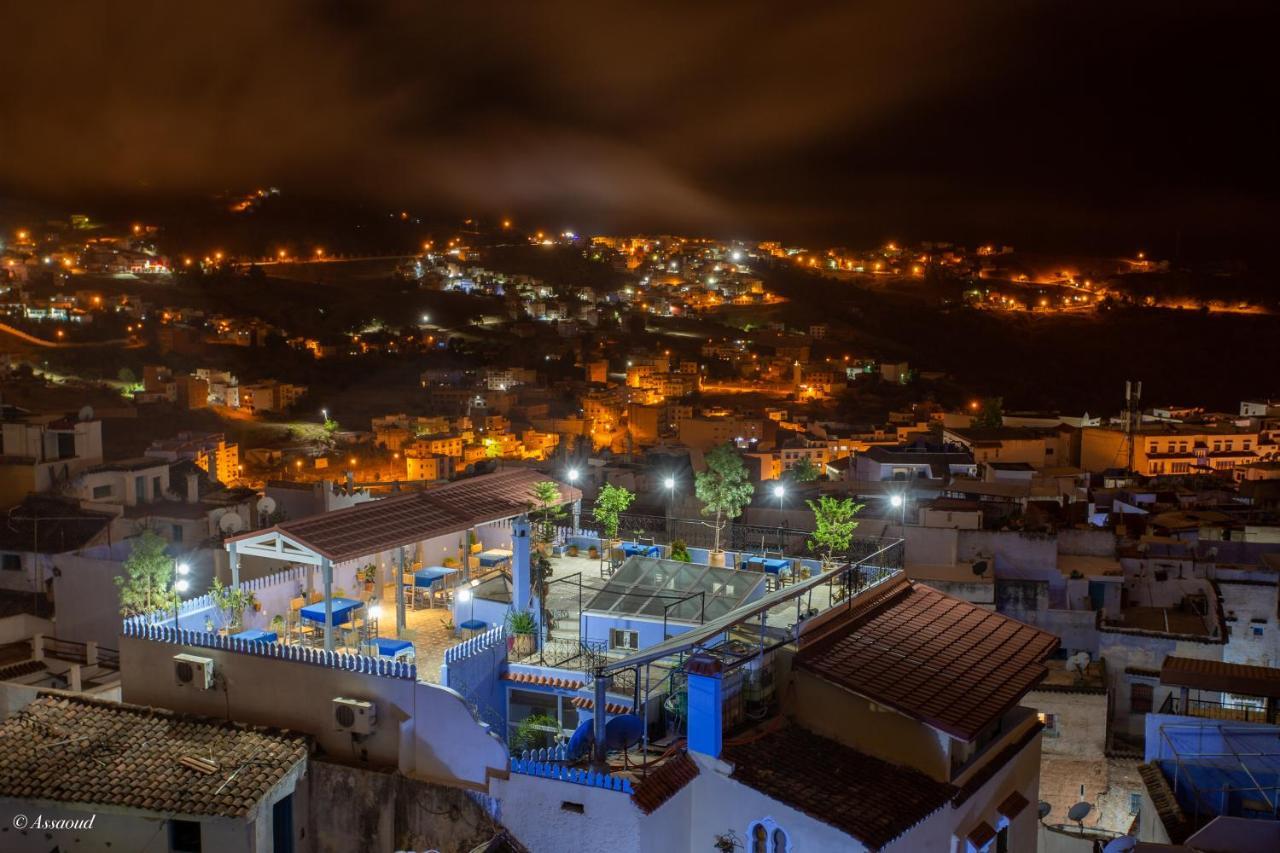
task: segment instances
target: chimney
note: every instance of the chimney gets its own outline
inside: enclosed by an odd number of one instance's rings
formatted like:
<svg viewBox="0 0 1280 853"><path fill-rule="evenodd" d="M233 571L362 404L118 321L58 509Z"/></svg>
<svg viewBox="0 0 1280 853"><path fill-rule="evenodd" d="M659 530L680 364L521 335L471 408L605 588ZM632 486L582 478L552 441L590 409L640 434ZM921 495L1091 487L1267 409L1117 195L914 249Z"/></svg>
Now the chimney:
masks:
<svg viewBox="0 0 1280 853"><path fill-rule="evenodd" d="M697 653L689 658L685 666L687 678L688 749L718 759L722 747L723 727L722 665L719 660L705 653Z"/></svg>
<svg viewBox="0 0 1280 853"><path fill-rule="evenodd" d="M188 473L186 476L186 502L192 504L197 503L199 499L198 479L198 475L194 473Z"/></svg>

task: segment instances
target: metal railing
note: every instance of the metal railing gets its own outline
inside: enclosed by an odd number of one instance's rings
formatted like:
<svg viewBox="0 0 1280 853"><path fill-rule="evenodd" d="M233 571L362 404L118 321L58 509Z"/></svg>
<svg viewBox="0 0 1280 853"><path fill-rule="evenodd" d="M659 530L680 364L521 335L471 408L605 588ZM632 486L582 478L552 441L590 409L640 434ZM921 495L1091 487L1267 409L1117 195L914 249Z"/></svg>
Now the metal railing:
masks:
<svg viewBox="0 0 1280 853"><path fill-rule="evenodd" d="M1269 719L1265 708L1241 702L1232 702L1224 703L1220 701L1197 698L1189 698L1185 702L1179 697L1172 694L1167 696L1158 713L1242 722L1254 722L1267 723L1274 722L1274 719Z"/></svg>

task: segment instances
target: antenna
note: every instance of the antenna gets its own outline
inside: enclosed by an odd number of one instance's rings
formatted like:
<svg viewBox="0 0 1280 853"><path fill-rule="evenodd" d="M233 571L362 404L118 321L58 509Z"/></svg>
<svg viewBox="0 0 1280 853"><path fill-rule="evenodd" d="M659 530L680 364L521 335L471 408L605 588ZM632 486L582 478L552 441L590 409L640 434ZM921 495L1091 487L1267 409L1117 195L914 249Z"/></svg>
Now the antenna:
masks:
<svg viewBox="0 0 1280 853"><path fill-rule="evenodd" d="M239 515L229 512L222 515L219 520L218 525L221 532L228 535L237 533L243 530L245 525L243 520Z"/></svg>

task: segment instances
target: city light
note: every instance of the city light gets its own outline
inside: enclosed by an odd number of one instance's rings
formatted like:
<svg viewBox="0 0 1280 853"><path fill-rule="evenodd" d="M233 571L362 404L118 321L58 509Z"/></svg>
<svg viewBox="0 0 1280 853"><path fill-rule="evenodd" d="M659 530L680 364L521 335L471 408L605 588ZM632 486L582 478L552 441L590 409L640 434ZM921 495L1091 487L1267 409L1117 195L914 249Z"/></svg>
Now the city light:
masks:
<svg viewBox="0 0 1280 853"><path fill-rule="evenodd" d="M674 477L666 477L663 482L665 488L669 490L674 489L676 483Z"/></svg>

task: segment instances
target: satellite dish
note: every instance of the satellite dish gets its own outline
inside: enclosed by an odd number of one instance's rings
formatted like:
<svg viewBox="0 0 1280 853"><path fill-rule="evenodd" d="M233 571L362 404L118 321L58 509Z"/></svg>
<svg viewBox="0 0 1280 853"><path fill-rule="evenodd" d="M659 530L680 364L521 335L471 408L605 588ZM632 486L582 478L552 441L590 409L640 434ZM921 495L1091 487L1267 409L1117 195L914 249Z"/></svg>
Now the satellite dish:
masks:
<svg viewBox="0 0 1280 853"><path fill-rule="evenodd" d="M89 405L85 405L78 411L78 420L82 422L90 421L94 419L94 411L93 407Z"/></svg>
<svg viewBox="0 0 1280 853"><path fill-rule="evenodd" d="M1103 849L1103 853L1130 853L1135 850L1138 842L1136 838L1129 836L1125 836L1111 840Z"/></svg>
<svg viewBox="0 0 1280 853"><path fill-rule="evenodd" d="M264 496L258 500L256 507L258 512L263 515L269 515L275 511L276 507L276 503L275 499L269 496Z"/></svg>
<svg viewBox="0 0 1280 853"><path fill-rule="evenodd" d="M1067 663L1069 667L1083 672L1088 667L1091 662L1091 655L1086 651L1080 651L1068 658Z"/></svg>
<svg viewBox="0 0 1280 853"><path fill-rule="evenodd" d="M221 516L218 523L219 529L225 534L233 534L242 531L245 525L240 516L234 513L229 512Z"/></svg>
<svg viewBox="0 0 1280 853"><path fill-rule="evenodd" d="M1081 801L1071 807L1068 811L1067 818L1078 823L1083 821L1089 814L1092 810L1093 806L1087 802Z"/></svg>
<svg viewBox="0 0 1280 853"><path fill-rule="evenodd" d="M608 720L605 729L605 742L607 748L617 750L627 749L642 739L644 728L644 722L639 716L632 714L623 714Z"/></svg>
<svg viewBox="0 0 1280 853"><path fill-rule="evenodd" d="M1052 810L1052 806L1047 802L1039 800L1038 809L1039 818L1042 820L1050 814Z"/></svg>

